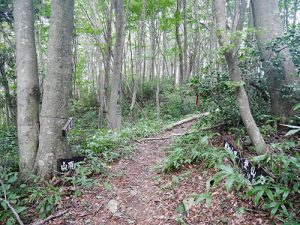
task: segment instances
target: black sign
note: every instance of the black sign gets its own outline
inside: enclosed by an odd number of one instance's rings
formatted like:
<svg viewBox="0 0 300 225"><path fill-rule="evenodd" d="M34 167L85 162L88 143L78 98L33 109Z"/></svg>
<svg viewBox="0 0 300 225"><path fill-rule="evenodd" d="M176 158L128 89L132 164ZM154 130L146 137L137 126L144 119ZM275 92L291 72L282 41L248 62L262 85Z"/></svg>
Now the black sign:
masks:
<svg viewBox="0 0 300 225"><path fill-rule="evenodd" d="M83 161L85 157L81 156L76 156L76 157L64 159L58 159L57 162L57 171L60 172L67 172L73 170L75 170L75 163Z"/></svg>
<svg viewBox="0 0 300 225"><path fill-rule="evenodd" d="M242 171L245 177L251 182L255 181L256 178L262 176L264 177L268 175L263 168L262 168L258 166L253 166L249 160L245 158L243 158L239 151L230 143L227 141L224 142L224 147L226 151L230 154L232 154L235 156L235 160L239 167Z"/></svg>
<svg viewBox="0 0 300 225"><path fill-rule="evenodd" d="M68 132L69 132L73 125L73 117L70 117L66 124L65 125L62 130L62 136L66 136Z"/></svg>

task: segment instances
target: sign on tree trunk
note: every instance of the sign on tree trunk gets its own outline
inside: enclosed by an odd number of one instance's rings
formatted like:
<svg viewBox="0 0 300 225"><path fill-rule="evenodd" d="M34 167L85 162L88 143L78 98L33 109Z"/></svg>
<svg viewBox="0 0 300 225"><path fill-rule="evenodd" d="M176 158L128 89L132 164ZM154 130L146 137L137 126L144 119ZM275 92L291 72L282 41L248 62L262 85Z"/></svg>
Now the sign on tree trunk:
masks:
<svg viewBox="0 0 300 225"><path fill-rule="evenodd" d="M73 117L70 117L66 124L65 125L62 130L62 136L67 136L68 131L69 132L73 125L73 120L74 122Z"/></svg>
<svg viewBox="0 0 300 225"><path fill-rule="evenodd" d="M73 170L75 170L75 163L83 161L85 157L81 156L75 156L77 157L62 159L58 159L57 162L57 171L62 173L67 172Z"/></svg>

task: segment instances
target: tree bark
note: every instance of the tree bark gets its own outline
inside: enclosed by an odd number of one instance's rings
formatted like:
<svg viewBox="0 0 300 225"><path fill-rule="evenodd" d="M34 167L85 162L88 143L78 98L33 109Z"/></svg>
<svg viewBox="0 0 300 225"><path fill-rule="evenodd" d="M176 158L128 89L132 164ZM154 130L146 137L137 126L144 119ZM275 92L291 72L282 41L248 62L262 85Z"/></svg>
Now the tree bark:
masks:
<svg viewBox="0 0 300 225"><path fill-rule="evenodd" d="M187 27L187 8L186 10L187 5L187 1L185 0L183 0L183 22L184 40L183 52L184 70L184 78L183 76L184 82L188 79L189 75L188 57L188 44Z"/></svg>
<svg viewBox="0 0 300 225"><path fill-rule="evenodd" d="M184 68L183 55L183 51L180 36L179 32L180 24L179 19L180 21L180 0L177 0L176 14L175 19L176 17L175 32L176 40L178 48L179 64L179 76L178 83L179 85L183 84L184 78Z"/></svg>
<svg viewBox="0 0 300 225"><path fill-rule="evenodd" d="M134 81L134 85L133 89L132 100L130 110L131 111L133 110L135 105L137 92L138 88L138 85L142 76L142 47L144 35L145 21L146 2L146 0L142 0L142 12L140 26L140 31L138 35L138 46L136 60L136 75Z"/></svg>
<svg viewBox="0 0 300 225"><path fill-rule="evenodd" d="M293 11L293 21L292 26L293 24L293 29L296 25L297 19L298 5L298 0L294 0Z"/></svg>
<svg viewBox="0 0 300 225"><path fill-rule="evenodd" d="M121 126L122 119L121 104L121 77L122 63L122 59L124 39L124 0L115 0L114 5L115 3L116 29L116 40L114 50L113 74L112 76L111 89L109 108L109 123L110 129L115 130L120 130Z"/></svg>
<svg viewBox="0 0 300 225"><path fill-rule="evenodd" d="M154 9L153 7L151 14L150 30L151 44L151 64L149 80L153 80L153 79L155 76L155 67L156 49L156 34L155 15ZM151 3L154 4L153 1L154 0L151 0Z"/></svg>
<svg viewBox="0 0 300 225"><path fill-rule="evenodd" d="M107 108L109 96L109 80L111 67L112 49L112 2L110 1L108 13L106 23L106 28L105 39L107 47L105 50L104 74L105 75L100 78L100 97L99 102L100 100L99 115L99 122L98 126L101 127L103 126L104 112L107 111Z"/></svg>
<svg viewBox="0 0 300 225"><path fill-rule="evenodd" d="M272 50L266 48L268 43L269 43L276 38L283 36L284 32L282 22L281 24L279 9L277 0L251 0L252 11L253 13L254 25L258 30L256 36L260 50L261 56L263 60L263 68L268 80L268 86L271 99L271 111L273 115L281 117L283 121L289 120L294 114L292 107L300 98L293 93L286 93L285 87L291 86L295 86L299 88L300 83L298 78L296 76L296 70L290 56L289 49L285 48L278 53L272 52ZM272 59L277 57L278 54L285 59L280 62L279 68L275 68L272 64ZM286 97L288 95L292 96Z"/></svg>
<svg viewBox="0 0 300 225"><path fill-rule="evenodd" d="M39 89L37 65L37 58L34 33L33 0L15 0L14 5L15 30L16 48L17 78L17 116L18 138L19 153L20 157L19 161L20 173L33 172L38 145L39 125L39 119L38 115L39 111Z"/></svg>
<svg viewBox="0 0 300 225"><path fill-rule="evenodd" d="M6 75L6 70L5 72L4 64L0 64L0 77L1 83L4 89L5 97L5 104L7 108L7 120L10 124L17 125L16 116L16 108L14 102L14 100L11 94L9 85L9 81Z"/></svg>
<svg viewBox="0 0 300 225"><path fill-rule="evenodd" d="M44 81L42 108L40 116L40 125L39 148L36 161L36 173L43 178L47 179L51 177L56 169L57 159L63 158L67 158L71 156L71 152L67 142L67 138L62 135L62 128L68 120L68 102L70 82L72 66L72 46L71 48L74 16L74 0L52 0L51 5L51 10L50 25L48 47L48 59L46 71L46 75Z"/></svg>
<svg viewBox="0 0 300 225"><path fill-rule="evenodd" d="M239 110L244 124L246 128L248 134L258 154L262 154L266 152L268 148L255 122L250 109L248 97L243 85L240 85L236 91L236 97L238 101ZM214 8L215 16L218 32L217 31L219 42L221 47L228 46L231 44L227 36L226 31L226 11L225 13L226 5L226 0L214 0ZM231 80L237 82L242 82L241 73L239 68L237 59L235 57L235 52L238 47L239 46L235 46L235 48L230 47L226 50L224 54L228 67ZM236 13L236 17L239 16L233 26L232 31L241 30L244 18L244 10L246 6L245 0L235 0L237 5L239 1L239 9Z"/></svg>

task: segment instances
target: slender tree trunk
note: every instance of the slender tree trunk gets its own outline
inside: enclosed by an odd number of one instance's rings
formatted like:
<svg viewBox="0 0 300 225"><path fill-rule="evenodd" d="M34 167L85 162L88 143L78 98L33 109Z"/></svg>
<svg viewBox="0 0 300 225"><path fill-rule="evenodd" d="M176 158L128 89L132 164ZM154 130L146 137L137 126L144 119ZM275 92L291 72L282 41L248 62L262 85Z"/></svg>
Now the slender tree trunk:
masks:
<svg viewBox="0 0 300 225"><path fill-rule="evenodd" d="M298 0L294 0L293 13L293 24L292 22L294 28L296 25L297 19L298 5Z"/></svg>
<svg viewBox="0 0 300 225"><path fill-rule="evenodd" d="M180 0L177 0L176 17L175 15L176 20L175 29L175 34L178 48L179 64L179 76L178 83L179 85L183 84L184 78L184 69L183 52L182 45L181 43L179 31L180 25L179 18L180 20Z"/></svg>
<svg viewBox="0 0 300 225"><path fill-rule="evenodd" d="M140 26L140 31L138 35L138 46L136 60L136 75L134 80L134 84L133 91L132 100L130 110L131 111L133 110L135 105L137 92L138 90L138 85L142 76L142 51L143 47L142 47L144 35L145 21L145 14L146 4L146 0L142 0L142 12Z"/></svg>
<svg viewBox="0 0 300 225"><path fill-rule="evenodd" d="M101 82L100 98L99 119L99 127L103 126L104 112L107 111L107 108L109 96L109 80L111 67L112 49L112 2L110 2L108 14L106 24L106 33L105 38L107 47L105 51L105 60L104 77L102 77Z"/></svg>
<svg viewBox="0 0 300 225"><path fill-rule="evenodd" d="M285 48L278 53L272 52L267 46L267 44L276 38L281 37L284 33L283 27L280 19L280 15L277 0L251 0L251 4L253 13L254 25L260 31L255 34L257 39L263 61L263 68L267 77L271 103L271 111L273 115L282 118L282 121L288 121L294 114L292 106L300 100L299 96L297 96L291 90L291 93L286 93L289 89L288 86L294 86L298 89L300 84L299 80L296 76L296 70L290 56L289 49ZM280 62L279 68L275 68L272 64L272 60L279 55L285 59Z"/></svg>
<svg viewBox="0 0 300 225"><path fill-rule="evenodd" d="M16 125L17 125L16 116L16 108L14 102L13 104L13 100L12 95L11 95L8 81L4 67L4 63L3 65L0 65L0 77L1 83L4 89L5 97L5 104L7 108L7 116L8 122L13 124Z"/></svg>
<svg viewBox="0 0 300 225"><path fill-rule="evenodd" d="M284 20L286 29L287 31L289 27L289 11L288 4L287 0L284 0L284 18L285 16Z"/></svg>
<svg viewBox="0 0 300 225"><path fill-rule="evenodd" d="M236 91L236 97L238 101L239 110L244 124L246 128L248 134L258 154L262 154L268 150L268 148L254 120L250 109L249 102L246 91L241 84ZM227 36L226 31L226 0L214 0L214 11L218 30L218 34L219 42L221 47L228 46L231 44ZM239 68L237 59L235 57L235 52L238 47L238 45L235 49L231 48L227 49L224 54L228 67L231 80L237 82L242 82L241 73ZM239 8L239 12L236 12L236 16L240 15L236 23L234 23L232 31L241 30L244 18L244 10L246 6L245 0L236 0L237 7Z"/></svg>
<svg viewBox="0 0 300 225"><path fill-rule="evenodd" d="M158 73L158 76L156 78L156 106L157 120L160 120L160 101L159 97L160 91L160 77Z"/></svg>
<svg viewBox="0 0 300 225"><path fill-rule="evenodd" d="M154 9L151 13L151 23L150 28L151 46L151 66L149 79L152 80L155 76L155 65L156 47L156 31L155 20Z"/></svg>
<svg viewBox="0 0 300 225"><path fill-rule="evenodd" d="M185 0L183 0L183 22L184 40L183 52L184 70L184 76L183 74L184 83L188 78L189 73L188 58L188 43L187 26L187 8L186 10L187 5L187 1Z"/></svg>
<svg viewBox="0 0 300 225"><path fill-rule="evenodd" d="M37 65L37 58L34 33L33 0L15 0L14 9L15 27L17 72L17 116L18 138L19 153L20 153L19 165L21 173L33 172L38 146L39 124L39 119L38 115L39 111L39 89Z"/></svg>
<svg viewBox="0 0 300 225"><path fill-rule="evenodd" d="M117 0L113 3L115 4L116 24L116 40L114 50L114 54L113 73L111 85L111 91L109 107L109 123L110 129L116 130L120 130L121 126L122 119L121 104L121 80L122 58L123 51L124 33L124 0Z"/></svg>
<svg viewBox="0 0 300 225"><path fill-rule="evenodd" d="M48 49L48 58L46 71L46 75L44 81L44 89L41 114L40 119L41 123L39 141L39 148L36 163L36 173L46 180L51 177L56 169L57 159L63 158L67 158L71 156L71 152L67 142L67 138L62 135L62 129L68 119L68 103L69 91L68 89L70 81L72 66L71 64L72 60L72 40L74 13L74 0L52 0L51 5L51 12L49 36Z"/></svg>

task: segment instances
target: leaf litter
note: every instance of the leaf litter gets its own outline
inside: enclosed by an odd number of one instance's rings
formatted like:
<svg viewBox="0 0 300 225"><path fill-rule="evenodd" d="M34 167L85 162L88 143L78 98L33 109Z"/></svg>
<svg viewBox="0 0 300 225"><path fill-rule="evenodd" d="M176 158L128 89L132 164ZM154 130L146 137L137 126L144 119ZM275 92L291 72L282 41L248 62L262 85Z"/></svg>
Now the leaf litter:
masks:
<svg viewBox="0 0 300 225"><path fill-rule="evenodd" d="M179 224L200 225L228 224L233 225L243 224L245 225L274 224L268 217L268 213L259 210L252 205L251 202L237 197L238 193L234 191L226 192L225 188L223 183L211 191L212 193L207 193L207 180L215 173L214 169L206 169L200 162L196 165L188 165L184 166L178 171L167 174L161 173L161 170L156 169L162 163L165 156L165 150L171 143L171 139L156 140L137 143L136 150L130 158L119 160L113 164L110 173L113 175L106 178L89 190L83 190L83 194L79 197L75 197L64 199L60 208L67 208L70 212L63 217L57 218L47 223L52 225L63 224L61 225L69 224L82 225L86 224L95 225L171 225ZM183 133L191 129L193 122L189 122L158 135L154 138L166 137L175 134Z"/></svg>

